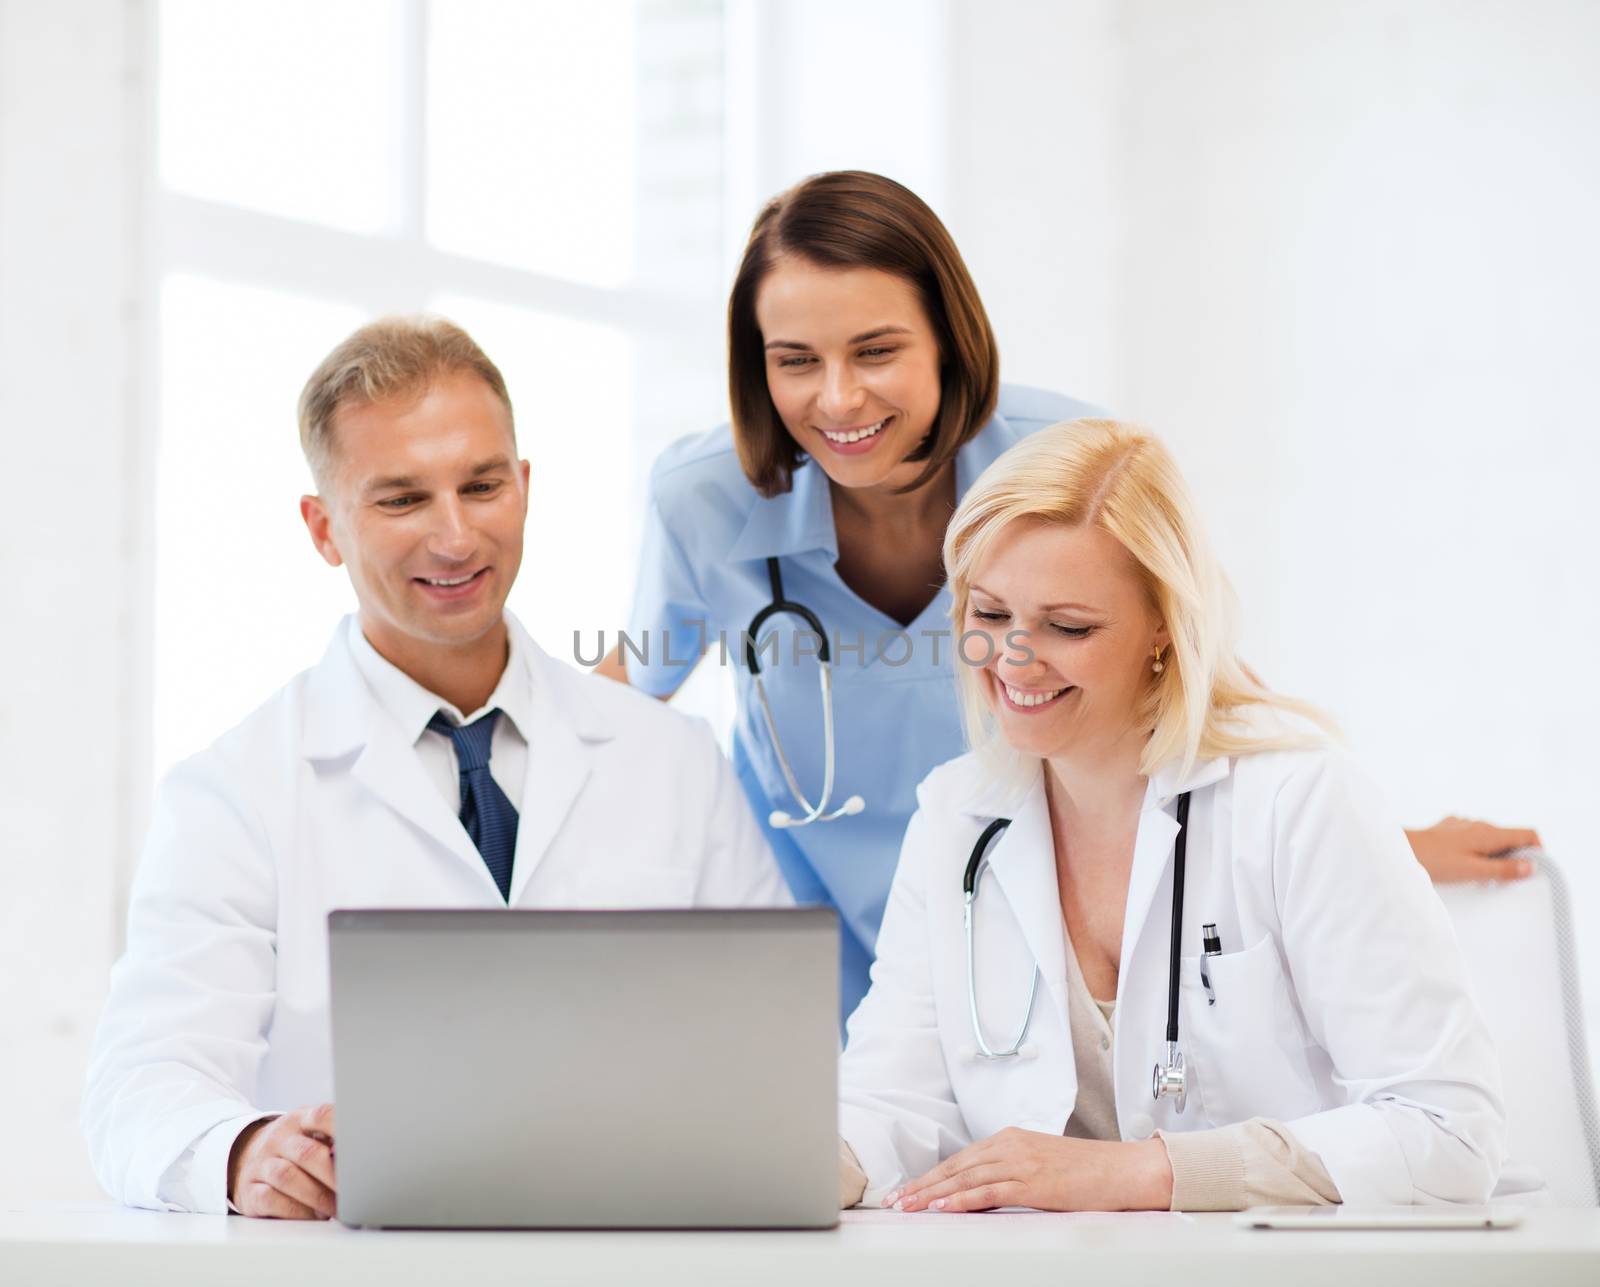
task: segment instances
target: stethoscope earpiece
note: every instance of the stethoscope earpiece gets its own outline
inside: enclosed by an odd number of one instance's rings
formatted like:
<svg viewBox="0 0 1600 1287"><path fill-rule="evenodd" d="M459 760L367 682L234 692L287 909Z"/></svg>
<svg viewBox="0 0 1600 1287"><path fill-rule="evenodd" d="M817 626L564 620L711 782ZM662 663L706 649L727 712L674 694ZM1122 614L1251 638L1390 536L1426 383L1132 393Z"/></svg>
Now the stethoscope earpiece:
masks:
<svg viewBox="0 0 1600 1287"><path fill-rule="evenodd" d="M821 814L800 819L793 818L788 812L781 810L773 810L768 816L768 825L774 829L783 829L805 825L813 821L829 821L839 817L855 815L862 812L865 807L863 797L855 795L846 800L839 809L830 814Z"/></svg>

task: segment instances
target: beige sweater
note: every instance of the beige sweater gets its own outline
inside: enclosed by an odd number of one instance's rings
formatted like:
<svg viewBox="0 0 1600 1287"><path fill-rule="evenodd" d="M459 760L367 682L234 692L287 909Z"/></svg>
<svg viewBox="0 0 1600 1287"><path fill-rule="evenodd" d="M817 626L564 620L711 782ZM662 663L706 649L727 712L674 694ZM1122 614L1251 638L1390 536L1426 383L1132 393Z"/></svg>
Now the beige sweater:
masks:
<svg viewBox="0 0 1600 1287"><path fill-rule="evenodd" d="M1235 1210L1270 1204L1314 1205L1340 1202L1339 1191L1316 1155L1303 1149L1283 1124L1260 1118L1201 1131L1157 1134L1166 1147L1173 1175L1171 1211ZM1120 1140L1114 1092L1112 1018L1116 1004L1092 998L1069 939L1066 945L1069 1017L1078 1082L1076 1104L1063 1132L1068 1137L1099 1140ZM866 1179L847 1144L840 1142L840 1206L855 1206L865 1189Z"/></svg>

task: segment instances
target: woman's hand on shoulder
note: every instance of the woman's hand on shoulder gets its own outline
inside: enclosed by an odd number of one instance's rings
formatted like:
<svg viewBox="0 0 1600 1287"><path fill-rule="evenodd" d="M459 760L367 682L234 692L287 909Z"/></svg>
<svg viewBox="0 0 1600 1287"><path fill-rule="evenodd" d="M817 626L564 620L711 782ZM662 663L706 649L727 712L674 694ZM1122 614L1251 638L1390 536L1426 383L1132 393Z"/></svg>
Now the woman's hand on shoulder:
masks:
<svg viewBox="0 0 1600 1287"><path fill-rule="evenodd" d="M1056 1211L1169 1209L1173 1178L1165 1147L1158 1138L1137 1142L1084 1140L1010 1127L951 1156L932 1170L887 1195L882 1204L904 1212L930 1210L959 1213L1013 1205Z"/></svg>
<svg viewBox="0 0 1600 1287"><path fill-rule="evenodd" d="M1509 881L1524 878L1533 872L1532 864L1524 860L1500 856L1517 849L1540 847L1540 839L1534 830L1523 828L1503 828L1487 822L1450 816L1431 827L1406 833L1416 857L1435 883L1455 883L1481 881Z"/></svg>

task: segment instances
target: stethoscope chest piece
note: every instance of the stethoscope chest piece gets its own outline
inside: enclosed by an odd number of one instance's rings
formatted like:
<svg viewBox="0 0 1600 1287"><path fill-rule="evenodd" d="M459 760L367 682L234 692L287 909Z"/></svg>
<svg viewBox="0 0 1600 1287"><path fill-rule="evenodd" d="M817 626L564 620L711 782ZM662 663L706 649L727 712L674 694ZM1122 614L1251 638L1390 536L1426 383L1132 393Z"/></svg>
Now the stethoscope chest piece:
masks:
<svg viewBox="0 0 1600 1287"><path fill-rule="evenodd" d="M1175 1111L1181 1115L1185 1110L1187 1074L1184 1057L1176 1042L1168 1042L1166 1064L1158 1063L1153 1067L1152 1091L1154 1099L1158 1101L1165 1097L1175 1097Z"/></svg>

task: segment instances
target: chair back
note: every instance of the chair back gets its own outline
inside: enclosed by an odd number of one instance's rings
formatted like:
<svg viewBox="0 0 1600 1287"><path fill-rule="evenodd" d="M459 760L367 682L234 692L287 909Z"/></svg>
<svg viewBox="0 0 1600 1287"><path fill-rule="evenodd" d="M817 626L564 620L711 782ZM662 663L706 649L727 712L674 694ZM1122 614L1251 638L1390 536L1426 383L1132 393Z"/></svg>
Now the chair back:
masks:
<svg viewBox="0 0 1600 1287"><path fill-rule="evenodd" d="M1533 862L1535 874L1516 882L1441 886L1438 890L1452 918L1480 1002L1501 1056L1510 1139L1507 1180L1531 1166L1548 1186L1550 1200L1561 1206L1600 1206L1600 1125L1590 1068L1568 889L1559 867L1543 852L1525 849L1513 856Z"/></svg>

